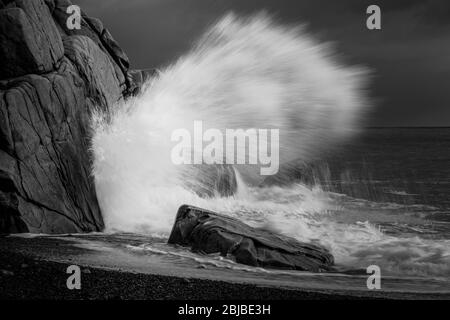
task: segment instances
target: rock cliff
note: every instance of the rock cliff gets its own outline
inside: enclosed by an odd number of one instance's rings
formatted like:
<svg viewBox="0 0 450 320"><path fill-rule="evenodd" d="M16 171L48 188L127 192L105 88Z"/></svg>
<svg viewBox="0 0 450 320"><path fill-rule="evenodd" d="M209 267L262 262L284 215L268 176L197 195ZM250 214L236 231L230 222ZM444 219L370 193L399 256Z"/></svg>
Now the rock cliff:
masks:
<svg viewBox="0 0 450 320"><path fill-rule="evenodd" d="M131 75L128 71L129 65L128 58L99 20L82 14L81 28L69 30L66 24L69 15L66 11L71 4L68 0L0 0L0 233L27 232L58 233L100 231L104 226L97 200L92 177L90 173L91 160L89 150L89 115L96 108L107 109L136 89Z"/></svg>

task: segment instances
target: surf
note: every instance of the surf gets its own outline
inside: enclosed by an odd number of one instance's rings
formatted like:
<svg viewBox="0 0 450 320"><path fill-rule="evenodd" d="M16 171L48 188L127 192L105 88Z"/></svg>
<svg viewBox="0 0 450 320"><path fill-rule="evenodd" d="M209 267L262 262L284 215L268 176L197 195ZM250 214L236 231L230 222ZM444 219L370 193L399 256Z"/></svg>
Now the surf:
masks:
<svg viewBox="0 0 450 320"><path fill-rule="evenodd" d="M208 173L204 170L195 170L188 165L177 165L170 160L174 144L171 140L172 133L179 128L191 128L196 120L201 120L205 130L213 128L218 130L260 128L279 129L280 166L289 165L293 161L308 164L358 134L371 104L367 94L369 71L361 66L349 66L342 63L329 44L318 42L305 31L304 27L279 25L272 17L262 14L244 18L229 14L210 27L189 52L170 65L162 69L159 75L149 80L138 95L120 103L107 112L94 112L92 120L92 151L94 158L93 173L97 195L104 219L107 232L132 232L167 238L178 208L185 203L236 217L251 225L270 229L303 241L320 243L331 250L338 264L346 268L364 268L376 262L393 274L421 274L450 276L449 243L415 238L399 238L388 236L373 224L363 221L341 223L335 218L347 214L340 198L323 190L320 185L310 186L297 182L286 186L264 185L258 166L240 165L232 166L237 178L237 191L232 195L201 196L195 190Z"/></svg>

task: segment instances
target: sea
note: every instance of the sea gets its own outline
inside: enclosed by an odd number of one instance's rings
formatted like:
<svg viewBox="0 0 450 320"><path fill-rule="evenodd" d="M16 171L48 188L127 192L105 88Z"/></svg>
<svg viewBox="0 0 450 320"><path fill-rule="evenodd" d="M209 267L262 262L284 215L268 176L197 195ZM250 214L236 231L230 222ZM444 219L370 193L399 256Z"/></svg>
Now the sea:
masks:
<svg viewBox="0 0 450 320"><path fill-rule="evenodd" d="M188 248L167 244L168 232L153 232L149 229L122 230L113 228L103 233L71 236L71 240L78 239L80 246L102 253L112 259L109 264L143 272L164 272L168 274L310 290L335 290L345 292L369 292L367 281L372 272L367 271L370 265L379 267L381 278L381 292L399 293L450 293L450 128L367 128L357 139L344 145L339 151L323 159L315 166L316 172L313 185L293 181L288 185L247 187L235 196L204 200L203 205L218 212L238 218L255 227L261 227L304 241L316 243L327 247L336 258L335 271L327 273L311 273L302 271L266 269L247 266L235 262L232 256L224 257L217 254L207 255L193 252ZM176 216L174 210L171 220ZM208 201L215 204L206 205Z"/></svg>
<svg viewBox="0 0 450 320"><path fill-rule="evenodd" d="M167 269L191 270L193 275L262 282L286 286L328 288L367 291L368 270L381 270L383 290L422 292L449 292L450 285L450 128L364 128L377 104L368 97L371 71L363 66L345 65L328 45L317 42L300 28L282 26L263 14L244 18L230 14L211 27L192 49L147 82L137 96L120 103L109 110L93 113L92 130L93 177L106 228L102 239L130 255L145 257L150 265L156 261ZM254 227L264 228L302 242L314 243L328 248L335 258L335 272L328 274L312 274L304 272L255 268L238 264L230 257L200 255L185 248L166 245L178 208L184 204L193 205L237 218ZM256 180L239 166L234 166L238 190L232 195L201 196L193 188L203 179L197 173L170 161L174 145L173 132L190 132L195 121L202 121L204 127L220 130L258 128L279 129L280 176Z"/></svg>

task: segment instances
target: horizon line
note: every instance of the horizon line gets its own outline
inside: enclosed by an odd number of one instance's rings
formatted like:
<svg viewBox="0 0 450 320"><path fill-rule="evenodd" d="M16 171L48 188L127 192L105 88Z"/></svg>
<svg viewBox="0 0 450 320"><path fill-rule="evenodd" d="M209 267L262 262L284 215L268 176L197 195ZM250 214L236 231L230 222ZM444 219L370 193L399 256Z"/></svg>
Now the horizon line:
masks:
<svg viewBox="0 0 450 320"><path fill-rule="evenodd" d="M367 126L363 128L368 129L375 129L392 128L396 128L415 129L429 129L450 128L450 124L449 126Z"/></svg>

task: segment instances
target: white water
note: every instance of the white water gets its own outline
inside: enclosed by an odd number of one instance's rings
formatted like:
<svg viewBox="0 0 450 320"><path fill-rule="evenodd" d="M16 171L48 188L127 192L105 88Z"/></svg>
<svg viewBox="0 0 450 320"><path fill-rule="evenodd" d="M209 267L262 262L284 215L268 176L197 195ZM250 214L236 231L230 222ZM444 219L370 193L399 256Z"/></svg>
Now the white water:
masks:
<svg viewBox="0 0 450 320"><path fill-rule="evenodd" d="M280 128L280 158L282 162L294 159L309 160L354 134L367 106L363 91L366 78L364 69L339 65L326 45L317 43L299 28L279 26L263 15L241 20L230 14L213 26L190 52L165 69L158 78L150 80L140 95L117 106L109 113L94 114L92 147L95 156L94 173L97 193L107 230L143 233L168 237L179 205L190 204L235 216L253 225L262 226L304 241L315 241L330 248L339 266L362 268L374 263L394 274L450 276L450 243L413 238L403 239L387 236L365 220L341 223L335 217L343 214L339 202L331 195L321 191L319 187L312 190L299 184L287 188L273 187L260 188L253 186L259 181L252 170L239 168L243 177L238 179L238 194L233 197L202 198L186 187L185 180L196 181L197 177L184 166L176 166L171 163L170 153L174 143L170 141L172 131L179 128L191 129L195 120L202 120L205 127L222 129L229 128Z"/></svg>

